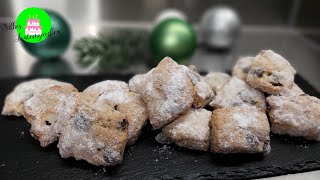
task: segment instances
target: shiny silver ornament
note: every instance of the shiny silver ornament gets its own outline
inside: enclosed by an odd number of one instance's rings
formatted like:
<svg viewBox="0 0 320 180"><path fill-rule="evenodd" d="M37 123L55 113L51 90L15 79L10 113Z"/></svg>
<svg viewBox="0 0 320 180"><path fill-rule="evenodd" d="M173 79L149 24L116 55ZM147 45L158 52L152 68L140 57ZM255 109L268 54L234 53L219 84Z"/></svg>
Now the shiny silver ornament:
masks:
<svg viewBox="0 0 320 180"><path fill-rule="evenodd" d="M239 17L237 13L232 9L228 7L222 6L218 6L220 7L215 7L210 9L205 12L202 18L200 26L202 42L206 45L211 48L217 48L221 49L230 48L236 39L240 31L241 22Z"/></svg>

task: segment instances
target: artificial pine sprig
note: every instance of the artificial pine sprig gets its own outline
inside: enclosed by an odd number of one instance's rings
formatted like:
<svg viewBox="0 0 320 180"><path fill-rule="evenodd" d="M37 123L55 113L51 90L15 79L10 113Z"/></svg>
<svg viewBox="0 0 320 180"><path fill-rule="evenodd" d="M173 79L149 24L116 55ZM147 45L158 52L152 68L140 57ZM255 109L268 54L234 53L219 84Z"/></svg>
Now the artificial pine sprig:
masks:
<svg viewBox="0 0 320 180"><path fill-rule="evenodd" d="M128 66L131 64L139 62L139 63L143 63L150 58L148 44L148 39L149 35L148 31L135 29L131 30L127 29L114 29L116 30L106 31L106 30L99 33L98 37L85 37L81 39L77 40L74 47L77 52L78 56L78 64L83 67L87 67L95 63L97 63L98 70L103 71L101 70L120 69Z"/></svg>

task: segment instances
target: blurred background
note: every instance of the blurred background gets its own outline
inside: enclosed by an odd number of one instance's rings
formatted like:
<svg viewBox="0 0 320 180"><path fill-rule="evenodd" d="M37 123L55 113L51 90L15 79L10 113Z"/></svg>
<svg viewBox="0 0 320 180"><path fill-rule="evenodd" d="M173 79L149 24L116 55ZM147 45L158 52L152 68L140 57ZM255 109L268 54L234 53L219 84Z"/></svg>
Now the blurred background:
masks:
<svg viewBox="0 0 320 180"><path fill-rule="evenodd" d="M312 0L207 0L133 0L129 1L121 0L27 0L0 0L0 64L0 78L7 78L25 76L57 76L77 74L130 74L145 73L157 63L162 57L167 55L171 56L180 63L189 64L194 64L200 72L219 71L230 71L235 61L241 56L254 56L263 49L271 49L287 58L297 70L299 74L320 91L319 70L320 60L320 20L320 1ZM48 38L43 42L36 44L17 42L17 34L15 30L8 30L4 27L9 25L15 21L19 13L27 7L38 7L46 9L53 23L53 28L62 33Z"/></svg>

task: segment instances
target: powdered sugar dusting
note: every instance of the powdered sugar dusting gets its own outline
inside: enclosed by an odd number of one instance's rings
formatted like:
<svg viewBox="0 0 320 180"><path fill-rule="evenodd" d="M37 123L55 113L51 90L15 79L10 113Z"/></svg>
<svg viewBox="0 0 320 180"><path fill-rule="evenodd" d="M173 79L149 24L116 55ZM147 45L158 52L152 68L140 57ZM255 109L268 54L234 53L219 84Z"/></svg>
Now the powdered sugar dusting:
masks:
<svg viewBox="0 0 320 180"><path fill-rule="evenodd" d="M232 77L228 83L219 90L218 89L217 94L213 100L210 104L212 106L216 108L231 107L240 107L256 108L265 111L266 107L265 98L264 94L258 90L255 89L246 84L245 82L235 77Z"/></svg>
<svg viewBox="0 0 320 180"><path fill-rule="evenodd" d="M201 141L206 140L208 139L209 127L209 122L211 118L211 112L204 109L192 109L186 114L176 119L176 121L178 121L175 125L174 129L171 130L171 131L174 137L177 132L184 134L193 138L194 139Z"/></svg>
<svg viewBox="0 0 320 180"><path fill-rule="evenodd" d="M319 141L320 133L320 110L319 112L320 104L320 100L315 97L309 96L268 96L267 101L270 107L269 115L272 126L272 132L279 134L287 134L293 136L299 136L304 137L308 139L315 140Z"/></svg>
<svg viewBox="0 0 320 180"><path fill-rule="evenodd" d="M254 111L249 114L247 113L237 113L233 114L233 119L237 124L239 127L246 128L251 125L251 126L255 124L256 123L258 123L258 113Z"/></svg>
<svg viewBox="0 0 320 180"><path fill-rule="evenodd" d="M15 88L6 98L5 104L3 108L2 113L4 115L14 115L18 116L23 115L23 104L26 100L30 98L35 94L40 92L53 86L59 85L60 86L76 90L71 84L58 81L50 79L37 79L25 82L24 82L16 86Z"/></svg>
<svg viewBox="0 0 320 180"><path fill-rule="evenodd" d="M201 108L199 109L193 109L189 110L186 114L180 116L170 124L163 128L162 132L162 136L166 138L162 143L164 143L172 141L179 146L191 149L206 151L209 145L209 139L210 131L209 122L211 118L211 112Z"/></svg>
<svg viewBox="0 0 320 180"><path fill-rule="evenodd" d="M129 88L128 84L122 81L112 80L106 80L92 85L86 88L83 92L87 94L90 94L94 96L98 96L103 93L106 92L108 92L116 90L120 90L124 91L129 92Z"/></svg>
<svg viewBox="0 0 320 180"><path fill-rule="evenodd" d="M170 122L180 114L190 108L193 102L193 89L192 84L185 71L184 66L180 66L170 58L166 58L160 62L158 66L151 71L146 74L143 83L140 88L140 94L147 106L148 111L149 115L150 121L154 128L159 128Z"/></svg>
<svg viewBox="0 0 320 180"><path fill-rule="evenodd" d="M126 103L129 99L130 98L127 93L121 90L116 90L109 92L105 92L101 94L98 98L99 100L108 99L110 101L111 101L115 104L119 104Z"/></svg>

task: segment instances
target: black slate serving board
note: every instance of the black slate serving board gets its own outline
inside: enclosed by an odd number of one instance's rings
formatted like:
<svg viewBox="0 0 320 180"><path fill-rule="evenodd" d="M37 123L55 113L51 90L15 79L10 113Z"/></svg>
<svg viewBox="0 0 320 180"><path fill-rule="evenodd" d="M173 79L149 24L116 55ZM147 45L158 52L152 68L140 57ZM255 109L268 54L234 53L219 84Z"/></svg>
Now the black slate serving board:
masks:
<svg viewBox="0 0 320 180"><path fill-rule="evenodd" d="M22 118L0 116L0 179L115 179L245 179L276 176L291 173L296 173L320 169L320 143L285 136L271 135L271 152L268 156L239 154L231 155L214 155L208 152L200 152L188 150L172 145L160 145L154 140L154 136L159 132L154 130L148 125L143 129L143 134L135 145L126 149L124 160L122 164L114 167L96 167L89 164L84 161L77 161L73 158L65 159L60 158L56 144L46 148L42 148L37 141L32 138L29 133L29 124ZM114 79L127 81L131 76L107 75L103 76L75 76L57 77L57 79L72 83L80 90L82 90L89 85L107 79ZM11 91L15 85L26 79L5 79L0 81L0 106L2 108L5 95ZM307 93L314 96L320 97L320 94L307 82L299 75L296 78L296 83Z"/></svg>

